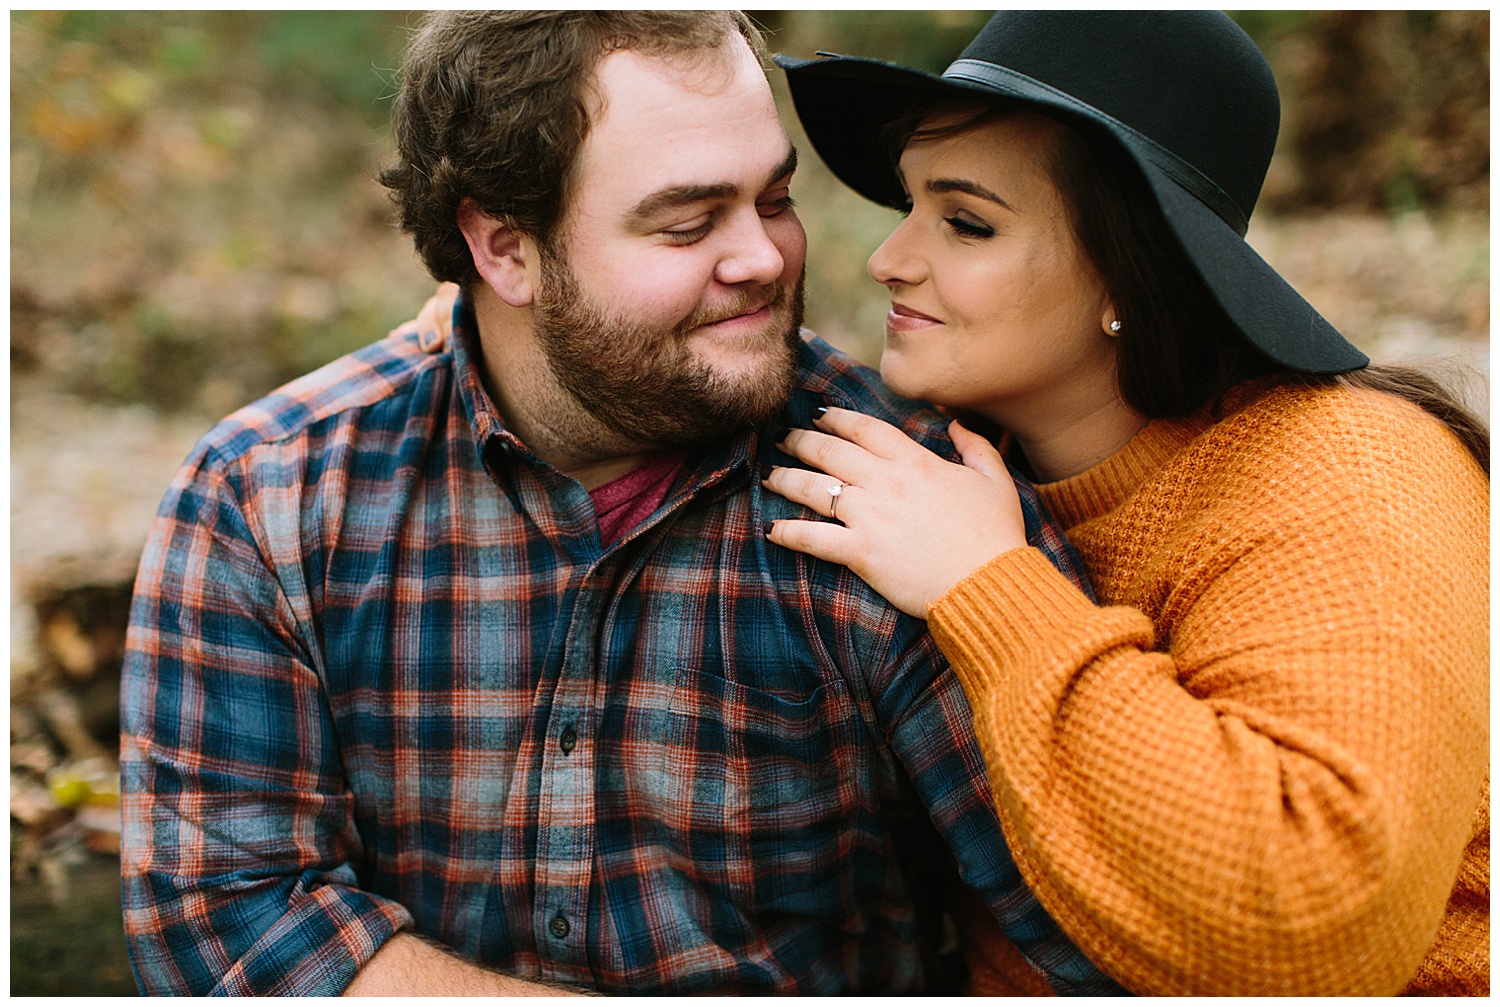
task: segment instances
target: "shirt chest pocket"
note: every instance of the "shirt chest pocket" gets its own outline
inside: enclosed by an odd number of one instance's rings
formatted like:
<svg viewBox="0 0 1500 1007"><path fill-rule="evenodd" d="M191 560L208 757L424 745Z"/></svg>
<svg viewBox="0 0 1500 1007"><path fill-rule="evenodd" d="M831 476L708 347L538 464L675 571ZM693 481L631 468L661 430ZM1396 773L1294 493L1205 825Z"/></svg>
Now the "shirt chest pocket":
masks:
<svg viewBox="0 0 1500 1007"><path fill-rule="evenodd" d="M674 842L692 861L691 871L703 882L723 889L734 902L747 909L817 915L840 912L839 882L841 859L865 815L873 813L866 734L853 702L839 683L825 681L808 693L762 691L695 668L678 670L666 727L663 812Z"/></svg>

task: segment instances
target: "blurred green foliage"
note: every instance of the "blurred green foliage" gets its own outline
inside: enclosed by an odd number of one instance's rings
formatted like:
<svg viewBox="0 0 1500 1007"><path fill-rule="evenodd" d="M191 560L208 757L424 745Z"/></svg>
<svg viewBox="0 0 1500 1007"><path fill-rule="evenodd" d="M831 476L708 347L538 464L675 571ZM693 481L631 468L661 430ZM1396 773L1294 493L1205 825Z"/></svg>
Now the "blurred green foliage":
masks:
<svg viewBox="0 0 1500 1007"><path fill-rule="evenodd" d="M322 94L377 128L385 122L387 112L379 100L388 96L408 25L416 16L401 11L91 11L16 12L12 16L12 30L50 34L60 43L104 47L120 61L167 84L175 83L218 95L237 87L261 87L274 80L282 88Z"/></svg>
<svg viewBox="0 0 1500 1007"><path fill-rule="evenodd" d="M809 59L818 50L847 55L871 56L940 74L994 13L987 10L950 10L916 11L888 10L866 11L811 10L787 12L748 12L771 33L767 44L775 51Z"/></svg>
<svg viewBox="0 0 1500 1007"><path fill-rule="evenodd" d="M1299 10L1233 10L1226 12L1256 43L1263 51L1267 51L1284 38L1304 27L1314 15L1313 11Z"/></svg>
<svg viewBox="0 0 1500 1007"><path fill-rule="evenodd" d="M45 375L70 391L105 401L144 401L160 407L220 414L381 334L412 314L432 285L391 223L387 200L374 178L389 155L387 98L412 16L402 12L54 12L12 14L12 373Z"/></svg>

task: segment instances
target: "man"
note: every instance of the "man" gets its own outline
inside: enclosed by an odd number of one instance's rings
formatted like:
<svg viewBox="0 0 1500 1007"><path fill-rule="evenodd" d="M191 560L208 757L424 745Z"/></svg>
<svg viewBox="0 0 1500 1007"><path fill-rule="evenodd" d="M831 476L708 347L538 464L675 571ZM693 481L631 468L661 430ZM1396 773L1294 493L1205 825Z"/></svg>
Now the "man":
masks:
<svg viewBox="0 0 1500 1007"><path fill-rule="evenodd" d="M425 353L412 338L387 338L234 414L205 438L173 484L142 562L125 673L122 743L125 929L145 993L914 992L935 986L925 885L911 870L937 825L966 881L981 892L1013 939L1066 990L1108 988L1032 900L1007 857L961 691L920 623L896 612L848 572L766 544L764 522L806 514L759 488L780 428L804 424L826 402L881 415L938 444L941 424L884 393L869 373L798 333L805 238L787 196L796 156L778 121L749 21L728 12L469 12L434 15L409 50L394 118L401 161L385 175L429 269L464 285L449 352ZM1037 524L1038 540L1065 564L1066 545Z"/></svg>

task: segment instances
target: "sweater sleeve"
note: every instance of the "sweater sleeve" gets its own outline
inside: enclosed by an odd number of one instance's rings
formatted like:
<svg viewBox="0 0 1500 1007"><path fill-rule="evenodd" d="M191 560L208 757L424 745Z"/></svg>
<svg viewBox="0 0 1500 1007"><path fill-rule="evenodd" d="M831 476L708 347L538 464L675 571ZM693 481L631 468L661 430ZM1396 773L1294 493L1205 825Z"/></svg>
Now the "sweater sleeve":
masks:
<svg viewBox="0 0 1500 1007"><path fill-rule="evenodd" d="M1178 486L1110 542L1114 562L1135 563L1134 603L1097 607L1030 549L1005 553L958 585L930 609L930 626L969 695L1002 821L1018 866L1048 911L1093 961L1135 993L1218 995L1394 994L1413 976L1433 940L1460 865L1485 776L1488 742L1488 482L1441 432L1409 435L1399 450L1351 460L1346 446L1299 445L1296 457L1240 450L1232 467L1202 480L1209 490L1195 500Z"/></svg>

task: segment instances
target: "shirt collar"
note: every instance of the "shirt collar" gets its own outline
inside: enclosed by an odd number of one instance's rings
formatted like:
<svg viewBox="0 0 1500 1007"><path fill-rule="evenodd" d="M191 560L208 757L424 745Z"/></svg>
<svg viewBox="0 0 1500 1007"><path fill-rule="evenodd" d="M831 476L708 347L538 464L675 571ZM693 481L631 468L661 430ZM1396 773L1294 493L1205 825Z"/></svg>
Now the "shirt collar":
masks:
<svg viewBox="0 0 1500 1007"><path fill-rule="evenodd" d="M453 356L453 367L460 400L481 454L486 456L491 442L497 439L509 451L529 452L514 434L507 430L483 383L483 358L476 320L466 292L461 290L453 305L451 321L452 330L449 342Z"/></svg>

